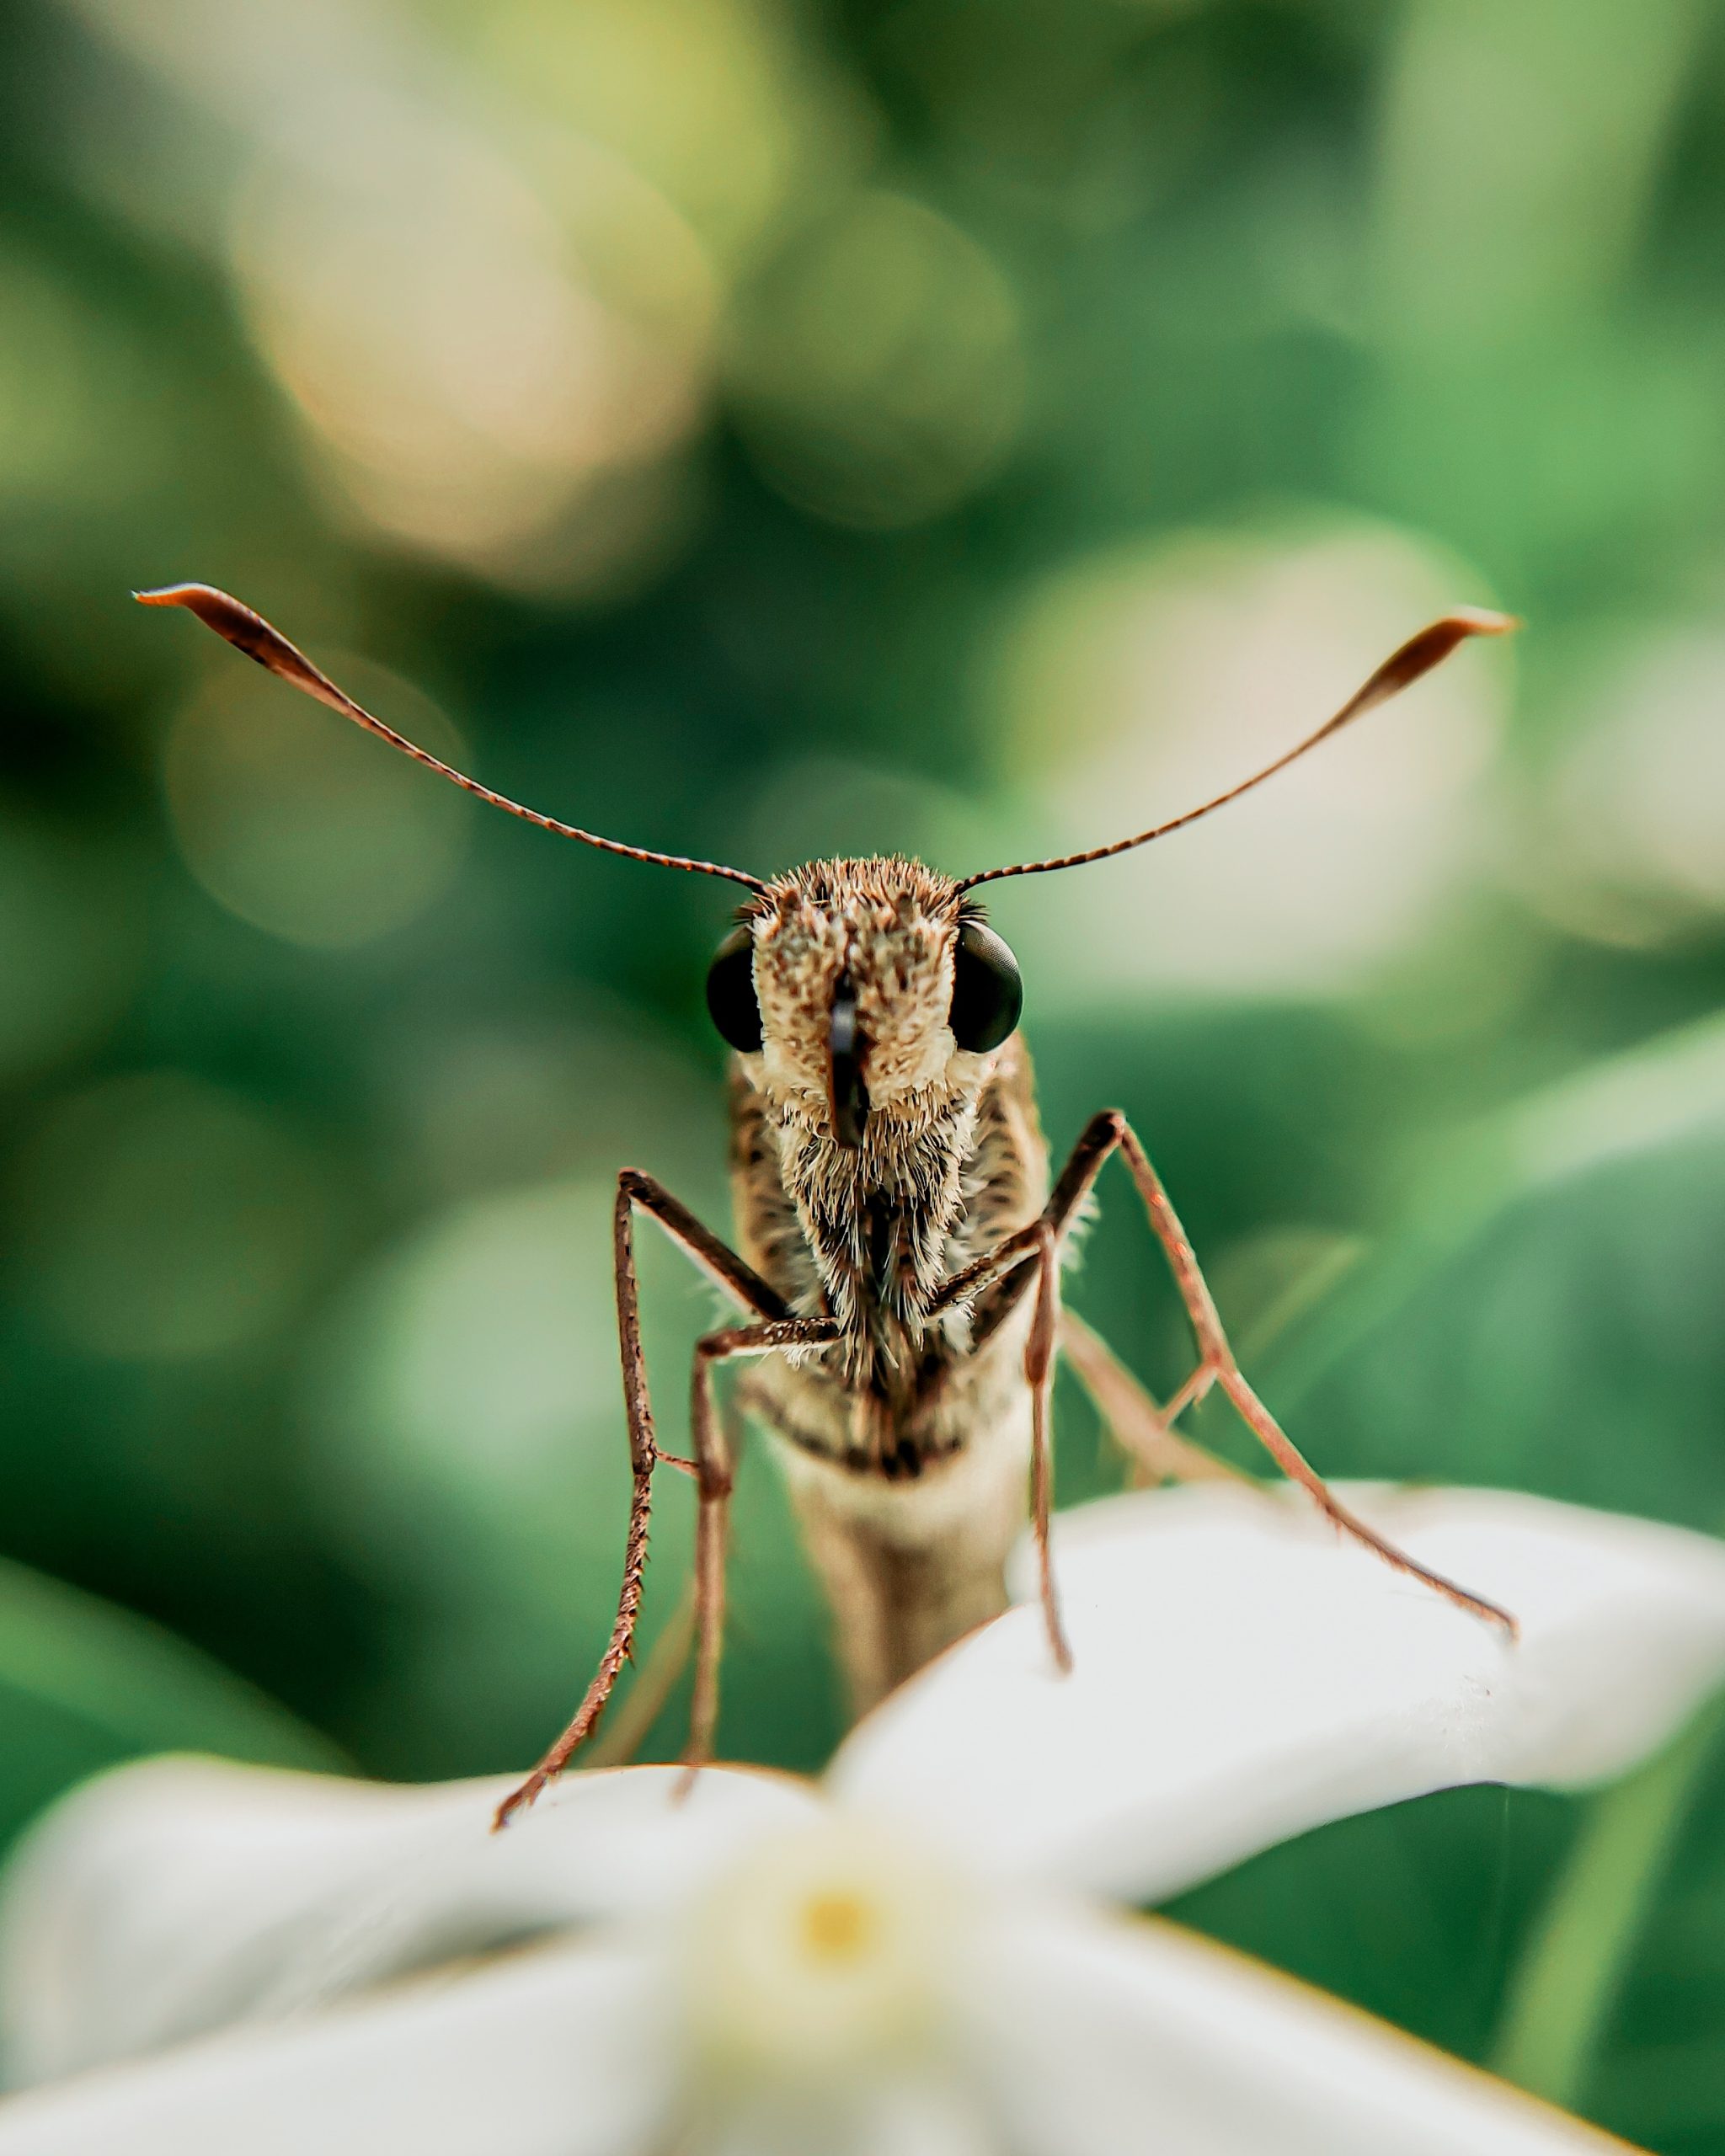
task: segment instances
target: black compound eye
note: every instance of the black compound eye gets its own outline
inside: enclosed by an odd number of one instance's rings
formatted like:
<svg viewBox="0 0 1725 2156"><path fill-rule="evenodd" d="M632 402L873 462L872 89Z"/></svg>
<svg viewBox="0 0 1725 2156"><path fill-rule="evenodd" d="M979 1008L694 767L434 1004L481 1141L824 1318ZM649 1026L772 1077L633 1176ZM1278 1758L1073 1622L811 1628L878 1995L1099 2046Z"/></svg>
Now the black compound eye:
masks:
<svg viewBox="0 0 1725 2156"><path fill-rule="evenodd" d="M753 935L748 926L739 926L723 941L709 968L706 983L706 1003L714 1027L730 1047L745 1054L758 1051L763 1044L762 1022L753 979Z"/></svg>
<svg viewBox="0 0 1725 2156"><path fill-rule="evenodd" d="M967 920L961 923L955 955L950 1025L959 1049L980 1054L999 1046L1016 1027L1023 1009L1023 981L1016 958L1002 938L980 921Z"/></svg>

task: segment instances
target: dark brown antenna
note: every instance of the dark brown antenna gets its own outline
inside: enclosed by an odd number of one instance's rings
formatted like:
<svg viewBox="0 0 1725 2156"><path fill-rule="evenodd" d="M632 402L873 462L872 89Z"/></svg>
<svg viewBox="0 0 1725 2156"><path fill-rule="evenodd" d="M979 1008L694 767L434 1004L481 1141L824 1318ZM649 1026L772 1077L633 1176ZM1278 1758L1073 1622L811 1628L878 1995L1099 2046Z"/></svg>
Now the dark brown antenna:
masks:
<svg viewBox="0 0 1725 2156"><path fill-rule="evenodd" d="M1380 666L1346 703L1312 734L1247 778L1199 806L1137 835L1067 856L993 868L966 878L957 887L960 892L1001 878L1044 873L1082 865L1119 854L1161 838L1232 802L1290 765L1359 716L1391 698L1442 662L1460 643L1474 636L1502 635L1520 626L1515 617L1478 609L1460 609L1428 625L1405 643Z"/></svg>
<svg viewBox="0 0 1725 2156"><path fill-rule="evenodd" d="M269 670L473 795L545 830L629 859L729 879L759 894L766 888L760 879L728 866L662 853L609 839L542 814L483 786L420 748L357 704L257 612L218 589L195 582L136 592L132 596L144 605L185 608L232 645Z"/></svg>

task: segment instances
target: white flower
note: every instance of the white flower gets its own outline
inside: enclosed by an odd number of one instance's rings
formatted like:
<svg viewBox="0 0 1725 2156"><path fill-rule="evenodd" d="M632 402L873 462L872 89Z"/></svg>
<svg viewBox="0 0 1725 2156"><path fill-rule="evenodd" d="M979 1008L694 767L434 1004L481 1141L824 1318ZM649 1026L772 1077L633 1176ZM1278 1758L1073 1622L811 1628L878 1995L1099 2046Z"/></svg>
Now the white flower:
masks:
<svg viewBox="0 0 1725 2156"><path fill-rule="evenodd" d="M1354 1501L1418 1557L1512 1607L1523 1624L1517 1646L1334 1538L1291 1502L1212 1486L1107 1502L1060 1520L1056 1553L1076 1670L1053 1673L1035 1608L1025 1605L959 1645L852 1732L823 1782L713 1768L682 1797L676 1768L574 1774L501 1837L486 1831L500 1781L402 1790L175 1759L115 1771L66 1801L26 1843L0 1911L0 2023L14 2081L45 2084L0 2103L0 2156L200 2156L200 2152L442 2156L1119 2156L1131 2150L1285 2156L1510 2156L1618 2145L1354 2011L1172 1926L1101 1906L1162 1897L1318 1822L1466 1780L1572 1784L1616 1774L1673 1732L1725 1676L1725 1546L1687 1532L1504 1493L1357 1492Z"/></svg>

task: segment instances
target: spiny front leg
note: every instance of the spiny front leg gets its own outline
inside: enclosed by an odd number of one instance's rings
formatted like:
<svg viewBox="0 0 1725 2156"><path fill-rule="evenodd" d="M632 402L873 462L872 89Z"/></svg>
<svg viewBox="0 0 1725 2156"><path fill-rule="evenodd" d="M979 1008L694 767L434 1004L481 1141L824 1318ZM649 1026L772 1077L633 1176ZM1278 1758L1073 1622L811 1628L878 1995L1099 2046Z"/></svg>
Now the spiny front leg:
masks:
<svg viewBox="0 0 1725 2156"><path fill-rule="evenodd" d="M632 1235L635 1207L649 1211L705 1273L743 1306L766 1321L784 1321L790 1314L779 1295L652 1177L627 1168L619 1176L614 1212L614 1256L619 1346L631 1463L632 1489L622 1583L611 1632L597 1669L574 1717L526 1780L499 1806L493 1825L500 1829L517 1810L532 1802L595 1729L631 1652L642 1598L649 1527L654 1470L662 1460L698 1474L697 1464L676 1460L657 1446L639 1321L639 1292Z"/></svg>
<svg viewBox="0 0 1725 2156"><path fill-rule="evenodd" d="M589 1742L585 1758L590 1769L630 1764L670 1700L694 1652L697 1632L696 1576L692 1569L680 1592L676 1609L662 1628L620 1705L606 1714L603 1729ZM720 1405L722 1440L734 1478L748 1428L731 1401Z"/></svg>
<svg viewBox="0 0 1725 2156"><path fill-rule="evenodd" d="M696 1608L696 1662L689 1735L683 1761L692 1772L711 1759L718 1721L729 1504L734 1482L730 1450L711 1394L713 1372L718 1363L736 1358L758 1356L782 1348L826 1344L839 1337L833 1321L793 1317L723 1329L704 1337L695 1350L692 1381L691 1417L698 1497L695 1569Z"/></svg>
<svg viewBox="0 0 1725 2156"><path fill-rule="evenodd" d="M1065 1673L1073 1667L1071 1652L1060 1616L1051 1561L1050 1537L1053 1466L1049 1419L1059 1319L1059 1244L1054 1228L1045 1219L1039 1223L1034 1252L1036 1278L1035 1302L1025 1353L1025 1376L1031 1391L1033 1424L1032 1473L1033 1534L1038 1554L1039 1596L1049 1639L1057 1667Z"/></svg>

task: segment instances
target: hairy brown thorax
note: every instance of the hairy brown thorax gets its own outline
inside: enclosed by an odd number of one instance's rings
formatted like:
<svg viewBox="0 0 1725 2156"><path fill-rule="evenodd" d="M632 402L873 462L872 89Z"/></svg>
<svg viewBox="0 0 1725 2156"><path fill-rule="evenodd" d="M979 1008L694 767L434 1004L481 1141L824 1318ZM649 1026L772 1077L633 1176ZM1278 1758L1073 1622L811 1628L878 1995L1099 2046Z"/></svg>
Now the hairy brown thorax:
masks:
<svg viewBox="0 0 1725 2156"><path fill-rule="evenodd" d="M1035 1111L1028 1058L1017 1033L986 1055L960 1051L948 1026L956 930L969 909L951 883L916 862L892 858L822 862L777 879L744 912L755 937L755 979L766 1033L761 1053L734 1057L729 1090L736 1246L799 1315L835 1320L840 1336L831 1346L761 1360L742 1381L745 1405L782 1442L805 1534L837 1609L855 1694L863 1701L1004 1604L1003 1559L1026 1518L1029 1421L1023 1380L1023 1321L1001 1326L977 1352L970 1303L932 1310L943 1285L1037 1215L1047 1198L1047 1158ZM842 1146L833 1130L826 1036L836 981L854 986L870 1110L859 1145Z"/></svg>
<svg viewBox="0 0 1725 2156"><path fill-rule="evenodd" d="M967 1262L1036 1214L1045 1196L1046 1170L1023 1047L1017 1036L988 1055L961 1052L949 1027L955 931L968 910L950 883L914 862L891 858L820 862L778 879L746 914L755 940L755 979L766 1037L760 1054L737 1057L731 1091L734 1202L742 1251L800 1315L836 1320L842 1342L813 1360L874 1406L879 1436L927 1390L930 1371L969 1345L969 1310L929 1315L937 1290ZM829 1017L840 979L853 985L870 1112L859 1145L844 1146L833 1132L828 1049ZM895 1449L879 1442L863 1449L877 1465Z"/></svg>

